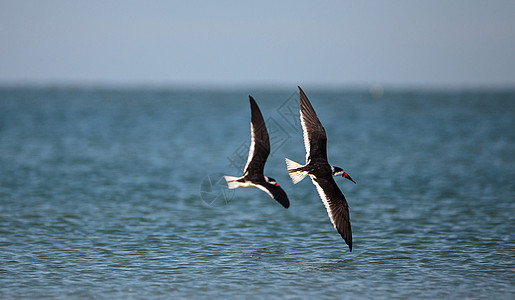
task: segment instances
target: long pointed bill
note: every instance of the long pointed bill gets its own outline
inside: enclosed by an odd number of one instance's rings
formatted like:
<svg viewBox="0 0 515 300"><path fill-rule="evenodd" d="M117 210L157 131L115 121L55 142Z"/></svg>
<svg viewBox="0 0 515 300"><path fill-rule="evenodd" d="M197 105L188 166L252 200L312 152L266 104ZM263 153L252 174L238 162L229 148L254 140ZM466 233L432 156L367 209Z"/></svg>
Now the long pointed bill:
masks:
<svg viewBox="0 0 515 300"><path fill-rule="evenodd" d="M351 181L356 184L356 183L345 171L342 176L343 177Z"/></svg>

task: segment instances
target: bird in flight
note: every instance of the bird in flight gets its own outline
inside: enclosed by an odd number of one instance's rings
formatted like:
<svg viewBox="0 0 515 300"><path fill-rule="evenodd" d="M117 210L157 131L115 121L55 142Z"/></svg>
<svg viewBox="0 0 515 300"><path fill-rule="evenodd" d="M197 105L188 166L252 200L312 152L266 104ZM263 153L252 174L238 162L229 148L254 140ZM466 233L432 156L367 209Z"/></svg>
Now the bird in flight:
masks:
<svg viewBox="0 0 515 300"><path fill-rule="evenodd" d="M268 132L261 112L256 102L251 95L249 97L251 112L251 143L248 158L243 172L243 176L239 177L229 176L224 176L230 190L240 187L256 187L264 191L284 207L288 208L290 204L287 195L274 178L264 176L264 169L266 161L270 153L270 145Z"/></svg>
<svg viewBox="0 0 515 300"><path fill-rule="evenodd" d="M318 192L321 199L325 206L331 222L341 236L352 251L352 236L350 218L348 204L345 197L332 177L341 176L355 183L356 183L342 168L333 166L329 164L327 156L327 138L325 130L306 95L299 85L300 95L300 117L306 153L306 163L302 165L287 158L285 158L288 172L294 184L300 182L305 176L309 175Z"/></svg>

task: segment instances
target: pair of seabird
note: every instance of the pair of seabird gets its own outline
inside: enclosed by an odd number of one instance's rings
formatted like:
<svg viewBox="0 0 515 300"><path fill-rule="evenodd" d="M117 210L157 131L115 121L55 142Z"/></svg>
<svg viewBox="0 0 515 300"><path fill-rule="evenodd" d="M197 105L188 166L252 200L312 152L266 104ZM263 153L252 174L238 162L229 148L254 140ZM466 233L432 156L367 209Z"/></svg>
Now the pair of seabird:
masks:
<svg viewBox="0 0 515 300"><path fill-rule="evenodd" d="M318 118L316 113L306 95L300 87L300 117L306 152L306 163L302 165L286 158L287 170L294 184L300 182L305 176L309 175L319 194L325 206L331 222L352 251L352 236L348 205L345 197L332 177L341 176L355 183L353 179L341 168L330 165L327 158L327 138L325 130ZM249 95L251 110L251 143L248 158L244 169L244 173L242 177L224 176L230 189L253 186L264 191L286 208L289 208L289 201L285 192L273 178L264 176L264 167L270 152L270 146L269 137L261 111L253 98Z"/></svg>

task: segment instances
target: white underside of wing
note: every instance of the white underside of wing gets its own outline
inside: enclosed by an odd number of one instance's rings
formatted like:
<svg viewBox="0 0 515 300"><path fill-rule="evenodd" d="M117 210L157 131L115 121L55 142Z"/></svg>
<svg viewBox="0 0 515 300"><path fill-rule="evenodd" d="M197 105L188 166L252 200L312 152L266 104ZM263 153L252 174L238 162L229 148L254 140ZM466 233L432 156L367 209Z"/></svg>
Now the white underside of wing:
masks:
<svg viewBox="0 0 515 300"><path fill-rule="evenodd" d="M327 212L331 222L335 228L336 228L333 214L330 208L329 201L329 197L328 199L327 195L323 189L318 183L313 175L310 175L310 177L318 192L321 199L323 203L326 208Z"/></svg>
<svg viewBox="0 0 515 300"><path fill-rule="evenodd" d="M267 189L264 186L258 185L253 184L252 186L254 186L267 193L270 197L274 198L273 194Z"/></svg>
<svg viewBox="0 0 515 300"><path fill-rule="evenodd" d="M310 154L310 142L308 134L307 127L305 123L302 111L301 109L300 114L301 126L302 126L304 142L306 153L306 164L307 164Z"/></svg>
<svg viewBox="0 0 515 300"><path fill-rule="evenodd" d="M243 173L245 174L250 163L251 162L255 152L255 136L254 127L251 121L251 143L249 148L249 152L247 161L245 165Z"/></svg>
<svg viewBox="0 0 515 300"><path fill-rule="evenodd" d="M237 180L241 180L243 177L224 176L224 177L228 184L228 189L233 189L241 187L256 187L265 192L271 197L275 199L272 193L262 185L256 184L250 181L241 182Z"/></svg>

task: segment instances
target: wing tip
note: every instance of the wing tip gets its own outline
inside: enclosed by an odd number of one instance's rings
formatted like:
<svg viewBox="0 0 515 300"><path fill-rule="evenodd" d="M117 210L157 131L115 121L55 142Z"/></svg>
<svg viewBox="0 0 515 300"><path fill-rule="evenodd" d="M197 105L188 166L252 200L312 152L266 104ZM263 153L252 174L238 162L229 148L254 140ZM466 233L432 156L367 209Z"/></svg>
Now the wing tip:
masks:
<svg viewBox="0 0 515 300"><path fill-rule="evenodd" d="M349 248L349 251L352 252L353 243L352 239L352 235L348 236L347 236L344 234L340 234L343 239Z"/></svg>
<svg viewBox="0 0 515 300"><path fill-rule="evenodd" d="M288 197L282 188L278 188L282 190L283 195L277 195L277 192L276 195L269 195L275 200L282 206L286 209L287 209L290 207L290 203Z"/></svg>
<svg viewBox="0 0 515 300"><path fill-rule="evenodd" d="M286 209L288 209L290 207L290 203L288 199L284 199L286 200L282 200L284 201L279 203Z"/></svg>
<svg viewBox="0 0 515 300"><path fill-rule="evenodd" d="M349 252L352 252L353 244L352 240L352 236L348 237L349 236L345 236L345 234L342 234L340 233L341 236L344 241L348 247L349 248Z"/></svg>
<svg viewBox="0 0 515 300"><path fill-rule="evenodd" d="M280 189L280 192L277 198L273 198L278 202L286 209L288 209L290 206L290 202L288 197L285 191L279 186L278 189Z"/></svg>
<svg viewBox="0 0 515 300"><path fill-rule="evenodd" d="M306 96L302 88L298 85L299 86L297 86L300 92L301 96L307 97Z"/></svg>

